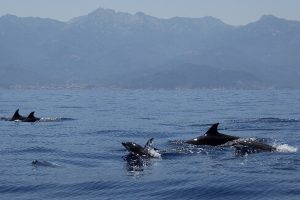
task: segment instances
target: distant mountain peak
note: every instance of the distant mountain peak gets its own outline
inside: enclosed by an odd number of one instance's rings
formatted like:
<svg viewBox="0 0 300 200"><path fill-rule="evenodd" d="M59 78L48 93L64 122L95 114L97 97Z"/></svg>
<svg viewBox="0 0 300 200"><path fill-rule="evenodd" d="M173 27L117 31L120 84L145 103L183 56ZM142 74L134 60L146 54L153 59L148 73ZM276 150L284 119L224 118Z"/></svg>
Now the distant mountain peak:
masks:
<svg viewBox="0 0 300 200"><path fill-rule="evenodd" d="M279 18L273 15L269 15L271 14L267 15L262 15L260 19L261 20L275 20L279 19Z"/></svg>
<svg viewBox="0 0 300 200"><path fill-rule="evenodd" d="M19 18L16 16L11 14L7 14L0 17L1 18Z"/></svg>
<svg viewBox="0 0 300 200"><path fill-rule="evenodd" d="M271 24L284 23L288 21L288 20L274 16L275 15L264 15L255 23L269 24L269 25Z"/></svg>
<svg viewBox="0 0 300 200"><path fill-rule="evenodd" d="M267 34L276 35L281 32L287 32L291 29L293 29L296 27L294 26L299 26L300 22L281 18L271 15L263 15L259 20L248 24L244 27L247 29L253 29L251 30L258 33L262 33L263 32Z"/></svg>
<svg viewBox="0 0 300 200"><path fill-rule="evenodd" d="M99 8L94 11L88 14L87 17L90 19L104 21L111 21L116 18L119 17L124 18L122 17L126 17L130 14L122 12L116 12L115 10L109 9Z"/></svg>
<svg viewBox="0 0 300 200"><path fill-rule="evenodd" d="M141 16L142 17L147 15L143 12L136 12L135 15L137 16Z"/></svg>
<svg viewBox="0 0 300 200"><path fill-rule="evenodd" d="M217 26L222 26L226 25L224 22L217 18L210 16L205 16L207 17L202 17L201 19L203 23Z"/></svg>
<svg viewBox="0 0 300 200"><path fill-rule="evenodd" d="M200 19L211 22L223 23L220 19L210 16L206 16L204 17L203 17Z"/></svg>
<svg viewBox="0 0 300 200"><path fill-rule="evenodd" d="M259 23L266 23L271 24L278 25L278 23L285 24L295 24L293 23L299 24L300 22L296 20L291 20L283 18L278 17L273 15L264 15L256 22Z"/></svg>
<svg viewBox="0 0 300 200"><path fill-rule="evenodd" d="M14 15L10 14L7 14L2 16L1 15L0 20L13 21L19 20L20 18Z"/></svg>
<svg viewBox="0 0 300 200"><path fill-rule="evenodd" d="M116 11L111 9L106 9L99 7L101 8L99 8L95 10L89 14L87 15L92 16L101 16L108 15L112 15L116 14Z"/></svg>

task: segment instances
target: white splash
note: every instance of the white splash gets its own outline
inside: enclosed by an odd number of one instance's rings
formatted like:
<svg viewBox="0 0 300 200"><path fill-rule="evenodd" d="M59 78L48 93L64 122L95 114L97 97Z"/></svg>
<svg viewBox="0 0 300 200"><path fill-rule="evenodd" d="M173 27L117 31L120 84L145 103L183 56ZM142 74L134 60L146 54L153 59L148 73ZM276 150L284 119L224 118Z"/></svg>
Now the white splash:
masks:
<svg viewBox="0 0 300 200"><path fill-rule="evenodd" d="M157 151L154 149L149 149L148 151L150 156L154 158L159 158L160 159L161 158L161 154Z"/></svg>
<svg viewBox="0 0 300 200"><path fill-rule="evenodd" d="M296 147L290 146L287 144L281 144L283 145L279 145L275 146L277 151L280 152L285 152L283 153L292 152L297 152L298 148Z"/></svg>

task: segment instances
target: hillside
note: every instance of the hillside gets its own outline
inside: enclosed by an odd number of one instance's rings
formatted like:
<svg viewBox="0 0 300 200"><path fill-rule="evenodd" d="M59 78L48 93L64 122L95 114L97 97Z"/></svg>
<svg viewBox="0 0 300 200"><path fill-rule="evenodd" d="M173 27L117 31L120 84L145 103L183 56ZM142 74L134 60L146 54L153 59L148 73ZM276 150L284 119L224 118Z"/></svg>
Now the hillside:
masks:
<svg viewBox="0 0 300 200"><path fill-rule="evenodd" d="M29 17L23 18L11 15L0 16L0 87L56 86L72 85L98 87L147 88L293 88L300 88L300 22L281 19L274 16L263 16L258 21L242 26L230 26L213 17L195 18L183 18L159 19L140 12L133 15L100 8L87 15L75 18L66 23L54 20Z"/></svg>

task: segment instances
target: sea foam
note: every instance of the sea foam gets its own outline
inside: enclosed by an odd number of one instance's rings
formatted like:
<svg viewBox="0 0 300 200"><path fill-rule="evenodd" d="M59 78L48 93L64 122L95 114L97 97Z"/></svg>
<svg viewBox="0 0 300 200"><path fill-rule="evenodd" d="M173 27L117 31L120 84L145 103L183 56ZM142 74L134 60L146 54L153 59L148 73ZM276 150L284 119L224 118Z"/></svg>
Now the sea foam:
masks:
<svg viewBox="0 0 300 200"><path fill-rule="evenodd" d="M296 147L291 146L287 144L280 144L282 145L277 145L276 148L277 151L280 152L297 152L298 148Z"/></svg>

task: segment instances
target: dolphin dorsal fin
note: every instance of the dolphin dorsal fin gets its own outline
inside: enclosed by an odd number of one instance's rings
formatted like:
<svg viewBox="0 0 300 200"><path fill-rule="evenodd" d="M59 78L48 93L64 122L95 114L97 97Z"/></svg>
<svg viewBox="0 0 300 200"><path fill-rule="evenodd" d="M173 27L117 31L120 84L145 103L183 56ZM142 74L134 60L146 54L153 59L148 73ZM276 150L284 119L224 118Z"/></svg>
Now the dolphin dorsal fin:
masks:
<svg viewBox="0 0 300 200"><path fill-rule="evenodd" d="M19 109L17 109L14 114L12 118L12 120L19 119L20 118Z"/></svg>
<svg viewBox="0 0 300 200"><path fill-rule="evenodd" d="M34 119L35 118L34 113L36 112L31 112L28 116L27 118L32 119Z"/></svg>
<svg viewBox="0 0 300 200"><path fill-rule="evenodd" d="M205 134L208 135L219 135L220 133L218 131L218 127L219 123L214 123L216 124L213 124Z"/></svg>
<svg viewBox="0 0 300 200"><path fill-rule="evenodd" d="M17 109L14 114L13 117L15 117L20 116L19 111L19 109Z"/></svg>
<svg viewBox="0 0 300 200"><path fill-rule="evenodd" d="M144 149L151 147L153 144L153 142L154 138L152 138L148 140L144 147Z"/></svg>

